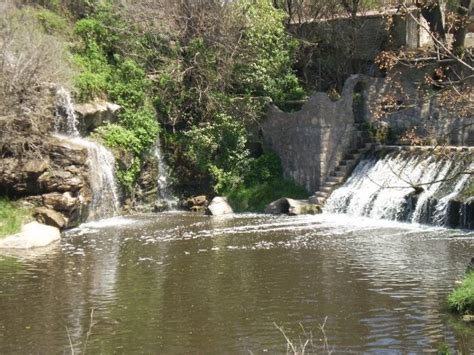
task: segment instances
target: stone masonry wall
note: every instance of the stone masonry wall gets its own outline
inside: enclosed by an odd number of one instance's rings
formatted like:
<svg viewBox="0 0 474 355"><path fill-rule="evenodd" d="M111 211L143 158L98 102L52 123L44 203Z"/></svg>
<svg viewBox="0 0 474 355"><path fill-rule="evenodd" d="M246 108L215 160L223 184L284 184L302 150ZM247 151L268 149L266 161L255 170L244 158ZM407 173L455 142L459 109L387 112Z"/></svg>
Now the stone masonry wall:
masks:
<svg viewBox="0 0 474 355"><path fill-rule="evenodd" d="M262 125L262 132L266 147L274 151L280 156L285 177L292 179L299 184L305 187L310 192L316 192L329 174L339 163L347 152L355 148L357 132L352 107L352 91L359 80L356 75L347 80L341 99L333 102L325 93L317 93L310 98L300 111L292 113L285 113L274 106L270 107L267 118Z"/></svg>
<svg viewBox="0 0 474 355"><path fill-rule="evenodd" d="M368 111L364 120L375 125L383 123L391 130L391 141L381 143L404 144L400 139L408 130L414 130L419 137L425 140L426 144L433 145L474 146L474 114L469 117L459 117L452 113L449 107L442 108L436 97L427 99L420 96L417 90L417 82L423 81L423 73L419 73L417 78L406 72L404 76L408 79L403 83L404 94L399 96L399 102L407 107L390 114L381 120L376 113L376 109L385 95L397 92L384 78L371 78L360 75L360 80L366 83L365 99L367 103Z"/></svg>
<svg viewBox="0 0 474 355"><path fill-rule="evenodd" d="M393 90L388 82L382 78L374 78L361 75L353 75L346 82L340 99L332 102L324 92L312 95L300 111L286 114L275 106L270 107L266 118L262 124L261 130L266 148L275 151L281 158L284 174L311 192L316 192L349 151L356 149L360 142L358 128L360 123L368 123L373 126L387 125L396 139L390 142L378 142L380 143L401 144L399 137L408 130L415 129L420 136L426 138L428 144L435 145L440 144L449 145L474 146L474 117L463 118L451 117L449 112L440 108L435 100L415 100L415 104L406 109L395 112L382 120L377 117L374 109L382 97ZM353 101L357 87L362 87L361 97L363 101L362 118L355 115ZM409 98L416 96L415 86L409 82L403 88Z"/></svg>

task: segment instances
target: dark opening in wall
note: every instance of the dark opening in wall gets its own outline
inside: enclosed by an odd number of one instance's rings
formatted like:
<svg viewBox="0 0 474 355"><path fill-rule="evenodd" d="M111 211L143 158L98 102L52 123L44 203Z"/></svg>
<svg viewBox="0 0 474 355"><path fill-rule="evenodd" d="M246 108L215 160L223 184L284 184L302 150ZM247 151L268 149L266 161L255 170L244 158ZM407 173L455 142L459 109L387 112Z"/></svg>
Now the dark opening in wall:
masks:
<svg viewBox="0 0 474 355"><path fill-rule="evenodd" d="M358 82L355 86L353 92L353 112L355 123L364 123L367 112L366 102L364 93L366 88L366 84L362 82Z"/></svg>

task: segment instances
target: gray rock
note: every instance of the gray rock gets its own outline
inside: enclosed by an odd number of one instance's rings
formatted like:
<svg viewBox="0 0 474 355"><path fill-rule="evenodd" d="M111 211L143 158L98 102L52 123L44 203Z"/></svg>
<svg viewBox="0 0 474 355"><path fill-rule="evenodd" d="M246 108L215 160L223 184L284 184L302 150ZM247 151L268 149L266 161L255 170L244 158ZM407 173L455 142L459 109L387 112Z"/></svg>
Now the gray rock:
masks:
<svg viewBox="0 0 474 355"><path fill-rule="evenodd" d="M104 101L99 101L76 105L75 108L79 125L79 129L82 133L86 133L91 132L97 128L107 123L113 123L117 121L117 113L122 107L116 104Z"/></svg>
<svg viewBox="0 0 474 355"><path fill-rule="evenodd" d="M318 214L322 212L321 206L311 203L307 200L298 200L287 198L282 198L269 204L265 209L265 213L274 214L302 215L303 214Z"/></svg>
<svg viewBox="0 0 474 355"><path fill-rule="evenodd" d="M207 213L214 216L218 216L223 215L230 214L234 213L232 208L228 203L227 199L224 197L214 197L207 209Z"/></svg>
<svg viewBox="0 0 474 355"><path fill-rule="evenodd" d="M0 249L25 249L43 247L48 245L60 239L60 232L58 228L41 224L37 222L32 222L23 226L20 233L0 239Z"/></svg>

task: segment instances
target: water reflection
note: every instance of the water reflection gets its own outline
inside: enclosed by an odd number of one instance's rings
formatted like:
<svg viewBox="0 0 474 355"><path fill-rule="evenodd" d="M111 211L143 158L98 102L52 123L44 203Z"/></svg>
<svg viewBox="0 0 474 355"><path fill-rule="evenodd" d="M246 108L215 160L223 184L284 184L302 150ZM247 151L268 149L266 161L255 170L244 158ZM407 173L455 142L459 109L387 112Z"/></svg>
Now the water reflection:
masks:
<svg viewBox="0 0 474 355"><path fill-rule="evenodd" d="M455 279L462 273L474 250L472 235L463 232L366 220L348 220L339 216L283 217L243 215L220 219L173 213L110 220L86 225L69 233L52 253L35 258L13 259L0 255L0 353L53 353L70 351L68 333L77 352L83 352L93 309L92 330L86 346L90 353L101 353L263 352L285 352L285 341L273 323L284 326L289 336L295 338L302 334L300 325L316 334L321 323L328 317L326 328L329 343L338 351L399 352L432 350L445 340L451 348L471 353L474 345L470 337L455 327L444 311L444 300Z"/></svg>

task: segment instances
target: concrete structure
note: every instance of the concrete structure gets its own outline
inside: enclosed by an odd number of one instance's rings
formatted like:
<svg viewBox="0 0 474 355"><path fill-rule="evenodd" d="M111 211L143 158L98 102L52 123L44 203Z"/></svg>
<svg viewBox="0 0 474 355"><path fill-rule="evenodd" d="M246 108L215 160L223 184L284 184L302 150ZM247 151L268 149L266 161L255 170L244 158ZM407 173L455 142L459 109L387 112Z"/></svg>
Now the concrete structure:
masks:
<svg viewBox="0 0 474 355"><path fill-rule="evenodd" d="M285 176L292 179L303 186L309 191L317 191L331 171L335 169L346 153L357 146L357 128L353 112L353 90L360 80L359 76L353 76L346 82L341 99L333 101L324 93L317 93L309 98L308 102L303 107L301 111L290 113L286 113L280 110L275 106L270 107L267 118L262 125L262 133L266 147L274 151L280 156Z"/></svg>
<svg viewBox="0 0 474 355"><path fill-rule="evenodd" d="M464 118L452 117L450 108L442 108L434 98L426 100L418 97L414 84L406 83L403 96L413 101L406 108L395 112L382 119L378 115L378 108L385 94L392 93L393 89L385 79L354 75L346 81L340 100L332 101L327 94L319 92L310 97L300 111L289 113L283 112L275 106L270 106L266 120L262 123L261 132L266 148L275 151L281 159L284 175L303 186L310 192L320 191L321 187L331 183L331 187L342 182L330 180L337 178L342 166L358 151L369 143L375 142L375 137L366 129L371 126L373 131L385 127L392 132L393 140L378 141L384 144L401 144L400 138L405 132L414 129L420 137L425 139L427 143L434 145L438 144L460 146L474 146L474 116Z"/></svg>

